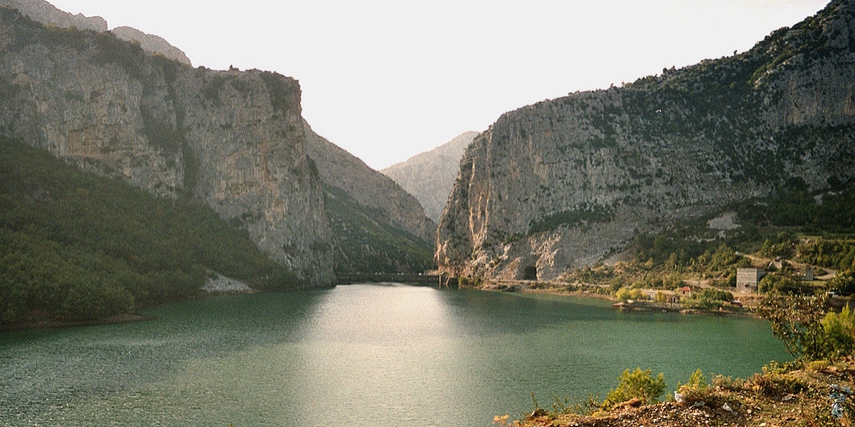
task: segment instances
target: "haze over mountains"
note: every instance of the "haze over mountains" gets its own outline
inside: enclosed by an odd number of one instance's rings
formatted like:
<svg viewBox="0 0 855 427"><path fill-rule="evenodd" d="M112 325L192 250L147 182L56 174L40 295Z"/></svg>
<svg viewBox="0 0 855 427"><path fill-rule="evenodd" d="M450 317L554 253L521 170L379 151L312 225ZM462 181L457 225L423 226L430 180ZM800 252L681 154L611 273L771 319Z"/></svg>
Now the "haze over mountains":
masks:
<svg viewBox="0 0 855 427"><path fill-rule="evenodd" d="M445 207L451 189L459 168L459 162L466 148L479 133L470 130L434 149L414 156L405 161L381 170L382 173L390 177L408 192L416 197L424 208L427 216L437 223Z"/></svg>

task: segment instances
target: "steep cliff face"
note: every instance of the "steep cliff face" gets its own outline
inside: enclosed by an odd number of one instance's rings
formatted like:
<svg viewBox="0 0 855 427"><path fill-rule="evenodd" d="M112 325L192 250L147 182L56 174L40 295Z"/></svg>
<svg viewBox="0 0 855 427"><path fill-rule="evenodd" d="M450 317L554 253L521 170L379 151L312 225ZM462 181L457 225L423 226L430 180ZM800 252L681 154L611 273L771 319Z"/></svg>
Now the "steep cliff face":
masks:
<svg viewBox="0 0 855 427"><path fill-rule="evenodd" d="M34 21L50 26L65 28L75 27L82 30L92 30L98 32L108 32L108 22L99 16L87 17L81 14L73 15L57 8L45 0L0 0L0 7L6 7L17 10ZM144 51L155 54L160 54L166 57L191 66L189 58L179 49L173 46L161 37L151 35L130 27L117 27L111 31L120 39L139 43Z"/></svg>
<svg viewBox="0 0 855 427"><path fill-rule="evenodd" d="M292 268L301 279L314 284L331 283L333 250L331 232L325 215L321 182L306 153L298 83L292 79L266 72L213 71L202 68L194 69L159 56L146 55L139 46L119 40L114 34L41 26L10 9L0 8L0 135L39 146L90 171L125 180L162 197L195 199L210 205L221 217L248 231L253 240L276 260Z"/></svg>
<svg viewBox="0 0 855 427"><path fill-rule="evenodd" d="M539 279L552 279L575 267L592 264L620 251L636 234L660 231L679 221L709 214L731 203L766 195L783 188L792 178L803 180L814 192L852 181L855 173L855 1L833 1L825 10L790 29L778 30L746 53L648 77L621 88L574 94L507 113L475 140L466 152L450 198L439 225L437 259L442 269L456 273L518 279L535 271Z"/></svg>
<svg viewBox="0 0 855 427"><path fill-rule="evenodd" d="M473 131L469 131L434 149L417 155L403 162L391 166L380 171L391 178L421 203L428 217L437 222L443 211L459 168L459 163L467 146L474 140L478 133Z"/></svg>
<svg viewBox="0 0 855 427"><path fill-rule="evenodd" d="M327 200L326 206L333 230L337 251L336 269L342 273L387 271L394 272L419 272L431 267L436 224L425 216L424 210L417 200L389 178L372 169L359 159L313 132L309 125L304 120L303 127L307 137L307 153L316 166L325 188Z"/></svg>

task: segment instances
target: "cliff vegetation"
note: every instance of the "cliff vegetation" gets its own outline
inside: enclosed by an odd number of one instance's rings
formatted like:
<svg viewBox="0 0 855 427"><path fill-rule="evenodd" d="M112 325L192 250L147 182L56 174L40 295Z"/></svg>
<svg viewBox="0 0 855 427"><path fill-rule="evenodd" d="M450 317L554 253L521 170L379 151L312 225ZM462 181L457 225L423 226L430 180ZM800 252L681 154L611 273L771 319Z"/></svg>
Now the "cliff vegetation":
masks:
<svg viewBox="0 0 855 427"><path fill-rule="evenodd" d="M196 295L209 276L220 274L239 279L257 289L287 289L299 286L295 275L258 249L247 233L231 226L206 205L194 201L159 198L126 183L82 171L45 151L20 142L2 139L0 143L0 281L0 326L56 321L90 321L131 312L149 304Z"/></svg>
<svg viewBox="0 0 855 427"><path fill-rule="evenodd" d="M663 69L662 73L606 90L573 93L557 99L547 100L504 114L468 147L438 229L437 258L441 268L449 273L483 277L492 280L517 280L530 276L551 281L578 268L591 267L631 248L630 244L641 236L666 232L687 221L714 215L729 206L775 196L784 191L800 191L814 198L850 187L855 179L855 105L855 4L851 1L834 0L821 12L791 27L775 31L746 52L707 61L680 69ZM778 215L764 206L760 211Z"/></svg>

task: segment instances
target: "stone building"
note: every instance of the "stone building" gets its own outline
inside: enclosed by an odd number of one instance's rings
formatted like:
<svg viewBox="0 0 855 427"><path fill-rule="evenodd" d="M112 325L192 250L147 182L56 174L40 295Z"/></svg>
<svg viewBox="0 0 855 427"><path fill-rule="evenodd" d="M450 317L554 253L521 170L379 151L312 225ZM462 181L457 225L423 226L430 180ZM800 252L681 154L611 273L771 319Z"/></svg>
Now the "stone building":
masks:
<svg viewBox="0 0 855 427"><path fill-rule="evenodd" d="M764 273L762 269L754 268L737 268L737 274L736 287L738 291L746 293L756 292L758 288L758 284Z"/></svg>

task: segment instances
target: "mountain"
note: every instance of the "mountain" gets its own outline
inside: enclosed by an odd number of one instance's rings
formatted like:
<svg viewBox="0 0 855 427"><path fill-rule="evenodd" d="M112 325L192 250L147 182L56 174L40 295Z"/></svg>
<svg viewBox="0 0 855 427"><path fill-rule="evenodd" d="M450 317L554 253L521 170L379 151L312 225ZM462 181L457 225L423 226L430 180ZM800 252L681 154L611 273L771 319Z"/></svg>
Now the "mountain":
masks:
<svg viewBox="0 0 855 427"><path fill-rule="evenodd" d="M469 131L430 151L419 154L380 171L391 178L409 193L416 197L423 207L427 216L436 222L442 213L459 168L459 163L467 146L474 140L478 133L473 131Z"/></svg>
<svg viewBox="0 0 855 427"><path fill-rule="evenodd" d="M315 133L305 120L303 125L307 139L307 155L314 161L325 189L327 213L330 219L337 248L336 271L340 273L357 272L419 272L432 267L436 224L428 218L419 202L388 177L372 169L359 159Z"/></svg>
<svg viewBox="0 0 855 427"><path fill-rule="evenodd" d="M81 14L73 15L57 8L45 0L0 0L0 7L5 7L16 9L24 15L35 21L48 26L53 26L61 28L69 28L73 27L83 30L90 30L98 32L108 32L108 22L100 17L87 17ZM180 50L158 36L147 34L131 27L117 27L111 31L118 37L124 40L138 42L144 51L154 54L160 54L166 57L191 66L189 58Z"/></svg>
<svg viewBox="0 0 855 427"><path fill-rule="evenodd" d="M145 53L139 45L122 41L112 33L42 26L13 10L0 7L0 30L4 35L0 53L0 136L40 147L86 170L125 181L163 198L192 200L210 206L219 216L247 232L253 241L275 260L293 270L298 279L314 285L333 282L332 262L334 258L332 235L324 209L323 185L306 153L306 136L302 124L299 84L293 79L264 71L215 71L202 68L195 69L164 57Z"/></svg>
<svg viewBox="0 0 855 427"><path fill-rule="evenodd" d="M143 50L149 53L162 55L166 57L187 65L191 65L191 62L184 52L169 43L164 39L158 36L145 33L134 28L125 26L119 26L110 31L120 39L128 41L138 42Z"/></svg>
<svg viewBox="0 0 855 427"><path fill-rule="evenodd" d="M452 273L494 278L523 278L554 279L577 267L595 264L623 251L634 238L666 230L679 223L718 212L730 205L799 188L815 193L852 187L855 170L855 0L833 0L825 9L791 28L778 29L747 52L649 76L620 88L578 93L532 105L504 114L466 150L446 208L439 222L437 256L440 268Z"/></svg>

